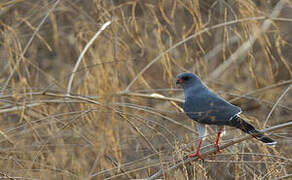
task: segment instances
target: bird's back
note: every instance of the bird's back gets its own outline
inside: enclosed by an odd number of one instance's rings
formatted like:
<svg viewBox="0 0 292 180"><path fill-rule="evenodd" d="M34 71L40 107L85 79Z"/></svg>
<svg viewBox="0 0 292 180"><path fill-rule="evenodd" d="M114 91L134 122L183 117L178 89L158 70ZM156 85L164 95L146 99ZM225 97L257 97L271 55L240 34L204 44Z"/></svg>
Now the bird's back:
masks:
<svg viewBox="0 0 292 180"><path fill-rule="evenodd" d="M189 117L194 120L201 123L207 124L228 125L231 118L242 111L241 110L240 108L231 104L213 92L203 85L202 87L196 87L190 88L185 91L185 99L184 110Z"/></svg>

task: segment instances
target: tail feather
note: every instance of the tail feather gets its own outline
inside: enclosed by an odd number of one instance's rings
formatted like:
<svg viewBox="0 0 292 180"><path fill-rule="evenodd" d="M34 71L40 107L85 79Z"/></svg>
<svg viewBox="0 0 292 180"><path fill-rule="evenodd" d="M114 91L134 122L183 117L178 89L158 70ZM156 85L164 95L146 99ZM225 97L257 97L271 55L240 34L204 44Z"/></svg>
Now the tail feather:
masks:
<svg viewBox="0 0 292 180"><path fill-rule="evenodd" d="M238 116L235 116L234 118L230 120L230 125L239 129L246 133L250 134L251 135L255 138L259 140L268 145L275 145L277 142L270 138L264 135L264 134L257 130L251 125L242 119Z"/></svg>

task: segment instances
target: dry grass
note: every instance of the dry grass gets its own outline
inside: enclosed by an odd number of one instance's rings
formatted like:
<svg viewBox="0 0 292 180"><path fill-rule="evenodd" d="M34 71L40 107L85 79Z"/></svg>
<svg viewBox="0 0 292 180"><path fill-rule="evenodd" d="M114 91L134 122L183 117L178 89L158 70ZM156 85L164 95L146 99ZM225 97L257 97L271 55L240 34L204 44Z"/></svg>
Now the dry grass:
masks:
<svg viewBox="0 0 292 180"><path fill-rule="evenodd" d="M272 179L291 178L292 170L291 126L269 133L279 142L275 148L266 146L256 140L250 139L228 146L214 159L212 155L206 157L205 162L196 161L174 168L197 143L196 129L194 123L181 112L182 92L174 87L174 79L177 73L184 71L191 71L199 75L210 87L235 104L241 106L246 117L260 129L292 121L292 94L290 89L292 80L291 43L292 1L253 1L249 0L213 1L186 0L134 1L113 0L109 1L47 0L1 0L0 5L0 75L1 90L0 129L1 139L0 176L8 178L41 179L130 179L147 178L163 169L160 179ZM227 132L220 143L225 144L244 135L238 130L226 127ZM204 143L203 153L212 150L212 144L216 135L215 129L210 126L209 134ZM72 84L68 83L71 76Z"/></svg>

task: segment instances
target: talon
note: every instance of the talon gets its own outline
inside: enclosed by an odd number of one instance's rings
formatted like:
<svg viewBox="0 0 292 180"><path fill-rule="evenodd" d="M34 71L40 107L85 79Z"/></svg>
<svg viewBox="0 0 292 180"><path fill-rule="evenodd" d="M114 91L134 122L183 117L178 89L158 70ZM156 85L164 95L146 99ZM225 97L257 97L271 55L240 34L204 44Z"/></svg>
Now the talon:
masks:
<svg viewBox="0 0 292 180"><path fill-rule="evenodd" d="M198 154L190 154L189 153L188 158L193 158L197 156L199 158L203 160L204 159L202 155L197 153Z"/></svg>
<svg viewBox="0 0 292 180"><path fill-rule="evenodd" d="M195 155L194 154L190 154L186 157L191 158L195 157Z"/></svg>
<svg viewBox="0 0 292 180"><path fill-rule="evenodd" d="M214 145L214 147L216 150L215 154L218 152L222 152L224 150L220 150L220 149L219 145Z"/></svg>
<svg viewBox="0 0 292 180"><path fill-rule="evenodd" d="M219 145L214 145L214 147L216 150L214 153L214 160L216 160L216 155L218 151L219 153L223 151L221 149L220 151Z"/></svg>
<svg viewBox="0 0 292 180"><path fill-rule="evenodd" d="M197 153L195 154L190 154L186 156L189 158L193 158L197 156L199 159L204 160L203 156L201 154Z"/></svg>
<svg viewBox="0 0 292 180"><path fill-rule="evenodd" d="M202 142L202 139L200 139L197 149L195 154L190 154L186 156L189 158L194 158L196 155L199 159L203 160L203 158L201 154L199 153Z"/></svg>

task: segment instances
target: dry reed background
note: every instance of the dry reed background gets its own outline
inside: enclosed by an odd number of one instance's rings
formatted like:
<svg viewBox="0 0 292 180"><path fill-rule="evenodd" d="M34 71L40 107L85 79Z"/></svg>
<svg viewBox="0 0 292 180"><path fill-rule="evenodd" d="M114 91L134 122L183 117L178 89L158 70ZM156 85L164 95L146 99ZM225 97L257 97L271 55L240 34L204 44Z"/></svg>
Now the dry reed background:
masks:
<svg viewBox="0 0 292 180"><path fill-rule="evenodd" d="M161 169L169 169L159 178L172 179L273 179L291 178L292 170L291 126L288 126L269 134L279 142L275 148L266 146L256 140L250 139L225 148L222 153L218 154L216 161L211 154L203 161L195 161L171 170L197 143L196 126L180 110L182 95L181 90L175 89L174 80L177 73L185 71L195 72L213 89L232 102L242 107L245 116L260 129L286 123L292 121L292 94L290 89L292 80L291 54L292 12L291 1L230 0L226 1L186 0L135 1L113 0L102 1L96 0L0 0L0 10L1 102L0 116L1 144L0 173L2 177L32 179L130 179L150 177ZM221 145L244 135L241 132L232 128L226 128L227 132L223 138ZM211 150L216 133L211 126L202 151ZM75 65L78 70L73 74L71 94L67 94L69 80ZM82 61L76 66L78 57ZM92 38L99 31L97 38ZM88 49L82 53L87 44Z"/></svg>

